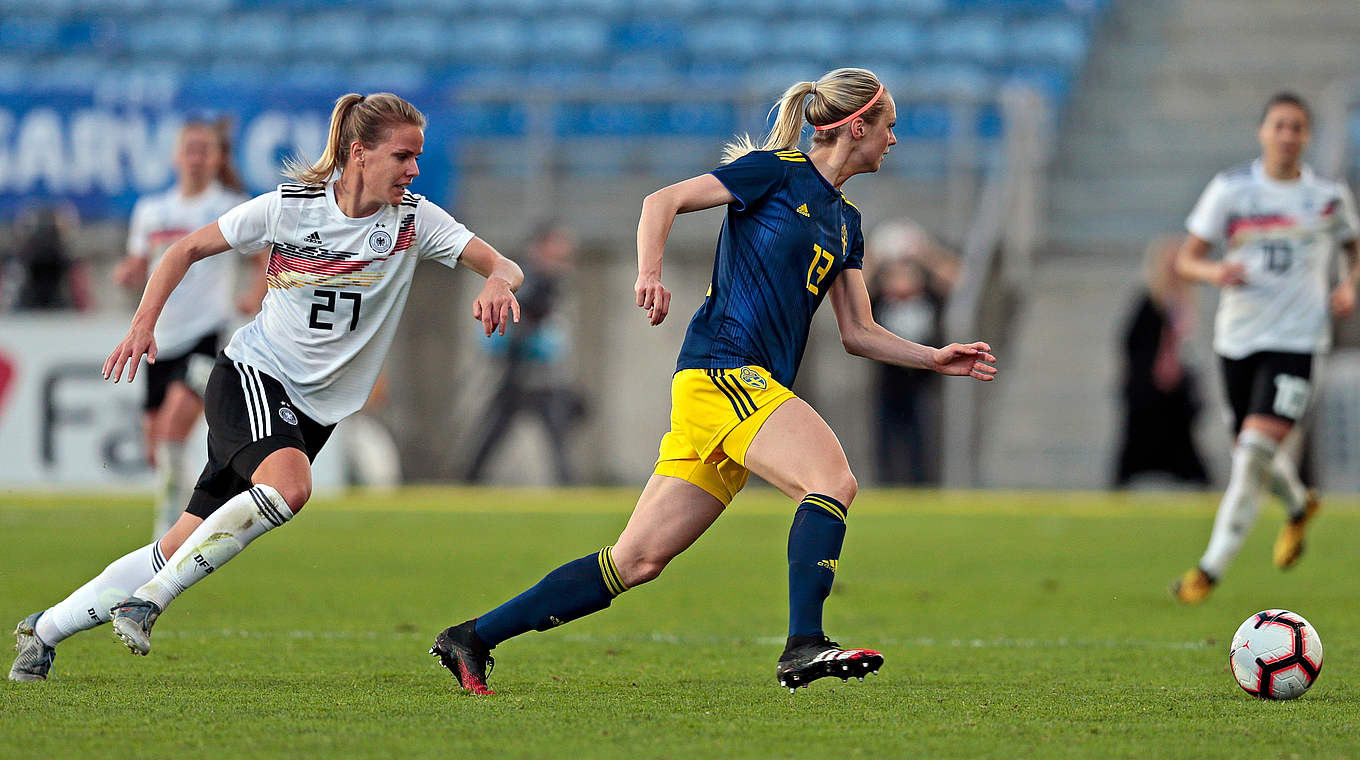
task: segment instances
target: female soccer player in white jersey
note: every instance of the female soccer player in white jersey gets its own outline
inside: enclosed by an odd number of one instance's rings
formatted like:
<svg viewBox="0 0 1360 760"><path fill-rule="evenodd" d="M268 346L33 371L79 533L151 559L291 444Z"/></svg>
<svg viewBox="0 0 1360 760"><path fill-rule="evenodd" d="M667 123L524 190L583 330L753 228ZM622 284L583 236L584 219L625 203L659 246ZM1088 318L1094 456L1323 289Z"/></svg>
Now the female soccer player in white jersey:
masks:
<svg viewBox="0 0 1360 760"><path fill-rule="evenodd" d="M307 502L311 489L310 463L337 422L360 408L370 393L397 328L417 262L427 258L451 267L460 262L487 278L471 310L489 336L519 317L513 292L523 282L520 269L437 206L406 189L418 174L425 118L397 95L345 95L335 103L326 150L316 165L290 167L296 181L243 204L170 246L152 275L128 334L105 361L104 376L117 382L126 366L130 380L143 354L151 364L159 357L153 329L169 296L194 261L229 250L253 251L269 245L268 290L258 317L235 333L213 370L205 392L209 458L185 513L162 539L114 561L101 574L51 609L25 617L16 630L18 654L10 673L11 680L45 680L60 640L112 618L117 635L138 655L149 652L151 625L177 595L227 562L255 538L291 519Z"/></svg>
<svg viewBox="0 0 1360 760"><path fill-rule="evenodd" d="M155 331L159 360L147 367L144 424L148 455L156 473L156 507L153 539L162 536L183 511L191 489L183 476L185 441L202 412L203 386L219 348L221 335L234 318L233 298L234 262L228 257L211 258L190 269L166 302ZM115 269L114 280L125 287L144 287L147 275L170 244L214 220L247 199L231 164L224 126L191 120L180 129L174 153L176 184L165 192L143 197L134 206L128 234L127 256ZM245 293L238 304L252 314L258 307L258 300Z"/></svg>
<svg viewBox="0 0 1360 760"><path fill-rule="evenodd" d="M1266 103L1258 132L1263 155L1253 162L1218 174L1209 184L1186 222L1190 234L1179 253L1176 269L1183 277L1222 288L1215 326L1214 350L1220 357L1236 435L1229 483L1222 499L1207 548L1199 562L1172 585L1172 594L1184 604L1204 601L1241 546L1255 519L1262 491L1267 488L1282 499L1289 515L1273 547L1275 566L1290 569L1302 553L1305 528L1319 508L1316 495L1304 489L1292 460L1279 446L1303 416L1312 395L1311 373L1314 357L1330 348L1330 314L1345 316L1354 310L1360 270L1356 241L1360 228L1352 195L1343 183L1318 177L1300 158L1310 134L1311 115L1305 103L1293 93L1278 93ZM1329 279L1338 246L1349 259L1342 281L1329 291ZM1221 260L1209 260L1205 254L1217 244L1225 249Z"/></svg>
<svg viewBox="0 0 1360 760"><path fill-rule="evenodd" d="M835 434L813 408L789 390L801 360L815 309L829 296L847 352L884 362L989 382L995 374L989 346L982 342L933 348L898 338L874 321L862 271L863 247L860 213L839 188L853 176L877 171L894 142L895 104L883 84L868 70L845 67L788 88L781 100L775 126L760 150L744 139L727 147L724 166L655 192L644 201L637 236L639 274L635 289L636 302L655 326L668 314L670 293L661 283L662 252L676 215L726 205L709 295L690 323L672 381L671 430L662 438L656 468L616 544L558 567L531 588L488 613L439 633L431 650L468 690L491 694L485 682L491 647L531 630L545 630L606 608L614 597L657 576L666 564L705 533L754 472L790 497L796 505L788 540L789 636L776 667L777 681L793 689L828 675L846 678L876 671L884 658L872 649L843 649L824 634L821 611L831 588L857 483ZM816 132L809 153L798 150L805 122Z"/></svg>

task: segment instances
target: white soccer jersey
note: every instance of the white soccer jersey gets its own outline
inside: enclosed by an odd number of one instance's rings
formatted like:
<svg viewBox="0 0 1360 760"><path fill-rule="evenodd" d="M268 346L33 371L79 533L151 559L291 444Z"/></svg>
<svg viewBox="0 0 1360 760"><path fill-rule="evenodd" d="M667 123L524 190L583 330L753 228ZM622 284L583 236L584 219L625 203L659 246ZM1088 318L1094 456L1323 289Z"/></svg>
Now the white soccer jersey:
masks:
<svg viewBox="0 0 1360 760"><path fill-rule="evenodd" d="M228 257L205 259L194 264L166 302L154 332L159 356L169 360L185 354L204 337L223 330L233 318L233 263ZM129 228L128 254L147 258L148 271L152 271L167 248L182 237L216 220L223 214L245 200L246 196L214 183L195 197L185 197L178 186L160 194L143 197L135 204Z"/></svg>
<svg viewBox="0 0 1360 760"><path fill-rule="evenodd" d="M432 259L453 268L473 234L440 207L407 191L399 205L389 205L364 218L349 218L336 206L333 181L323 186L284 184L231 210L218 221L223 237L236 250L253 250L272 245L267 274L268 291L257 318L237 331L225 351L231 359L256 367L279 380L295 404L308 416L322 424L333 424L361 408L372 390L392 341L408 295L411 279L419 259Z"/></svg>
<svg viewBox="0 0 1360 760"><path fill-rule="evenodd" d="M1224 260L1244 265L1246 284L1222 290L1215 325L1214 351L1228 359L1239 359L1260 351L1319 353L1330 349L1329 276L1338 245L1356 239L1360 227L1353 198L1345 184L1317 177L1309 167L1302 167L1300 179L1283 183L1267 177L1260 160L1215 175L1187 220L1187 231L1202 239L1225 247Z"/></svg>

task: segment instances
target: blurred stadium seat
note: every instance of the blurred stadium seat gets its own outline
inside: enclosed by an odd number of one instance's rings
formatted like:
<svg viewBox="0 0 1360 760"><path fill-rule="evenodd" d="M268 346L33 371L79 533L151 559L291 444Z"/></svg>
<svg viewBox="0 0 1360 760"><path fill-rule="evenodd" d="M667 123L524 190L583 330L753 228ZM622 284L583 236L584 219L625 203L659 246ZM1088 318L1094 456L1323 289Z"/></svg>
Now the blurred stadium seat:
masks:
<svg viewBox="0 0 1360 760"><path fill-rule="evenodd" d="M60 34L60 26L56 21L36 16L18 16L6 18L0 22L0 49L9 52L44 53L57 48Z"/></svg>
<svg viewBox="0 0 1360 760"><path fill-rule="evenodd" d="M988 102L1007 84L1020 83L1039 89L1057 106L1066 101L1086 59L1096 17L1105 0L390 0L48 0L39 7L27 0L0 0L0 90L116 91L119 77L135 76L136 90L162 93L178 83L227 91L287 88L316 92L391 89L447 104L470 92L481 98L531 89L599 91L606 97L562 109L553 126L565 136L635 135L647 132L732 134L749 115L735 113L730 104L686 101L685 92L721 93L768 102L792 82L814 78L833 66L862 65L875 70L901 97L926 99L928 108L907 115L904 133L919 139L939 139L953 129L975 128L983 141L999 136L1000 122L969 126L932 115L935 102L949 97ZM489 137L523 131L525 110L494 102L459 104L459 129ZM609 99L616 92L669 92L674 100L626 107Z"/></svg>
<svg viewBox="0 0 1360 760"><path fill-rule="evenodd" d="M1003 22L999 18L978 16L943 20L932 26L930 34L932 50L939 59L964 62L997 63L1005 56L1006 48Z"/></svg>

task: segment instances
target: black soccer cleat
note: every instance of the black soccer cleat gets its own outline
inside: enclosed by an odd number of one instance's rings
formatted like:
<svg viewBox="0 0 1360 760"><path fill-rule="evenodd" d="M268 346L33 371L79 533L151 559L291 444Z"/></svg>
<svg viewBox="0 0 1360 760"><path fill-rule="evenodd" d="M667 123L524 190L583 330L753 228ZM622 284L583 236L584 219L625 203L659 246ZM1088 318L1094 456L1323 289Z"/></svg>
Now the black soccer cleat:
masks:
<svg viewBox="0 0 1360 760"><path fill-rule="evenodd" d="M476 636L473 619L446 629L437 636L429 653L439 659L441 665L451 671L462 688L466 689L477 695L491 695L496 693L487 686L486 681L494 666L494 659L490 654L490 648Z"/></svg>
<svg viewBox="0 0 1360 760"><path fill-rule="evenodd" d="M840 677L844 681L856 676L861 682L868 673L876 673L882 667L884 659L880 652L867 649L841 649L837 643L823 635L819 636L791 636L784 651L779 660L776 673L779 684L793 692L799 687L805 687L812 681L826 677Z"/></svg>

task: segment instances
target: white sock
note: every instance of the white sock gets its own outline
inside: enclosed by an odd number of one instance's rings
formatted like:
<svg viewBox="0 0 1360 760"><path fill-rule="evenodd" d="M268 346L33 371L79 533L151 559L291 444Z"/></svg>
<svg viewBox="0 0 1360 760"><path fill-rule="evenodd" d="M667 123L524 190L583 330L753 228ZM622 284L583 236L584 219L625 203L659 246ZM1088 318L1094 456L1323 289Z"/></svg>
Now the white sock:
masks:
<svg viewBox="0 0 1360 760"><path fill-rule="evenodd" d="M156 444L156 517L153 532L153 538L160 538L177 521L187 505L190 490L184 472L185 442L165 440Z"/></svg>
<svg viewBox="0 0 1360 760"><path fill-rule="evenodd" d="M1245 430L1240 434L1233 452L1230 480L1219 507L1208 546L1198 566L1216 580L1239 551L1255 519L1262 492L1267 481L1272 460L1275 456L1277 445L1271 437L1254 430Z"/></svg>
<svg viewBox="0 0 1360 760"><path fill-rule="evenodd" d="M269 485L257 485L229 500L203 521L153 577L133 593L137 598L152 601L163 610L183 591L220 567L241 552L251 541L292 518L293 514L283 497Z"/></svg>
<svg viewBox="0 0 1360 760"><path fill-rule="evenodd" d="M1302 514L1306 498L1306 489L1302 483L1293 459L1289 452L1282 449L1272 459L1270 469L1270 489L1273 494L1281 499L1289 516L1296 517Z"/></svg>
<svg viewBox="0 0 1360 760"><path fill-rule="evenodd" d="M80 631L93 628L110 620L110 608L131 596L135 590L153 576L166 563L157 542L141 547L109 564L100 574L79 588L65 599L44 612L36 624L37 636L50 647Z"/></svg>

